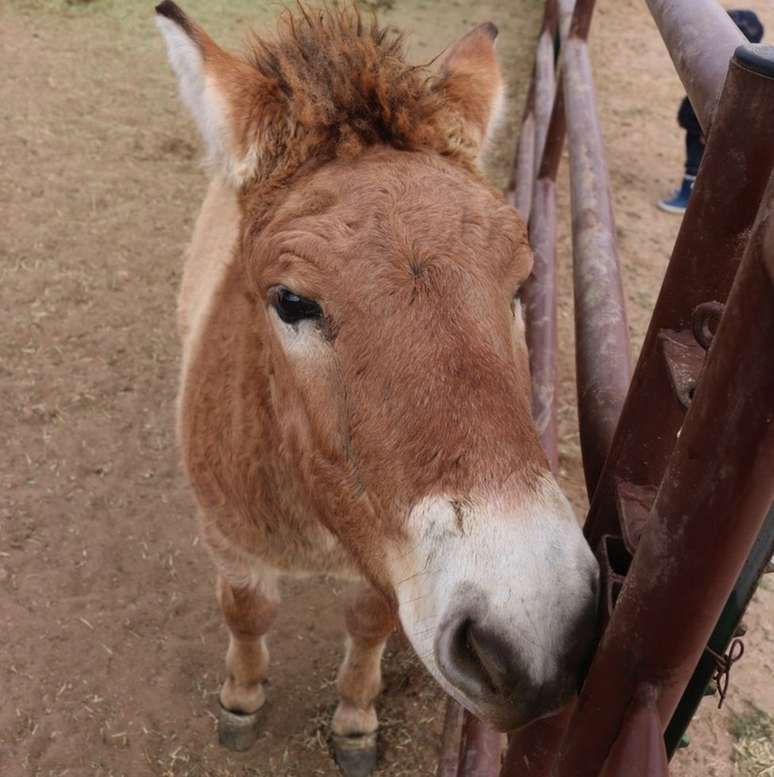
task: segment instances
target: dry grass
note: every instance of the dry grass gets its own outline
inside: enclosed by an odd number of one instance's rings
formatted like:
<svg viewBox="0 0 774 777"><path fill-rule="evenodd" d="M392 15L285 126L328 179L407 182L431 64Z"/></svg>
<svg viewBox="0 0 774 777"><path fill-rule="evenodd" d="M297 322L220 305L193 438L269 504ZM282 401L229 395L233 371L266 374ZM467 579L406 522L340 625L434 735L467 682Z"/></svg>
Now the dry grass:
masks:
<svg viewBox="0 0 774 777"><path fill-rule="evenodd" d="M729 726L729 732L734 740L733 751L735 764L741 777L772 777L774 773L774 718L753 704L747 702L742 712L732 711Z"/></svg>

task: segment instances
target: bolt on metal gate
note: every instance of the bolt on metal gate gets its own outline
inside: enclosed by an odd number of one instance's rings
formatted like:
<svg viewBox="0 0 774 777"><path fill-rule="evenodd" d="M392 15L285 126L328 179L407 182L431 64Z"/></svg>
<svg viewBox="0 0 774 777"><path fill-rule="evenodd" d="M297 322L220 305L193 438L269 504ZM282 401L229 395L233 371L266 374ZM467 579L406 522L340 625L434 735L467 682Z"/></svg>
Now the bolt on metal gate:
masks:
<svg viewBox="0 0 774 777"><path fill-rule="evenodd" d="M578 699L559 714L511 733L504 753L502 737L449 701L438 777L655 777L668 774L668 762L711 680L716 680L722 702L730 668L742 650L737 639L742 615L774 548L774 47L748 43L716 0L646 0L707 137L706 151L634 372L630 367L628 335L609 186L587 43L595 0L547 0L507 198L527 221L535 259L533 276L524 292L535 420L552 468L557 462L555 385L557 341L555 266L556 178L565 139L570 155L578 407L583 463L590 506L585 531L602 569L601 637Z"/></svg>

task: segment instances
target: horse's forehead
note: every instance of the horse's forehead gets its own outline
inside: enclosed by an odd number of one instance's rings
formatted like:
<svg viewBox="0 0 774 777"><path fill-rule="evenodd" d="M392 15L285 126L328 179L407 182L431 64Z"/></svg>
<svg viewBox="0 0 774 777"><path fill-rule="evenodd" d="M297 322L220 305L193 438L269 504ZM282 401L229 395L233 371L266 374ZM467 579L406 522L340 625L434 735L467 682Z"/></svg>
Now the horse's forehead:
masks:
<svg viewBox="0 0 774 777"><path fill-rule="evenodd" d="M445 253L450 250L476 250L512 242L518 235L520 224L516 215L492 194L486 186L453 170L449 171L409 160L394 164L389 163L341 166L321 171L296 190L288 202L283 225L292 224L293 229L323 235L327 233L332 243L342 250L363 248L364 239L374 251L393 248L396 242L417 251Z"/></svg>
<svg viewBox="0 0 774 777"><path fill-rule="evenodd" d="M339 169L333 168L325 171L316 183L330 190L344 209L362 213L375 208L381 213L396 213L408 218L417 213L416 206L422 205L425 216L453 220L475 213L482 215L491 214L491 207L496 201L485 186L453 168L445 168L417 161L400 159L400 161L354 165Z"/></svg>

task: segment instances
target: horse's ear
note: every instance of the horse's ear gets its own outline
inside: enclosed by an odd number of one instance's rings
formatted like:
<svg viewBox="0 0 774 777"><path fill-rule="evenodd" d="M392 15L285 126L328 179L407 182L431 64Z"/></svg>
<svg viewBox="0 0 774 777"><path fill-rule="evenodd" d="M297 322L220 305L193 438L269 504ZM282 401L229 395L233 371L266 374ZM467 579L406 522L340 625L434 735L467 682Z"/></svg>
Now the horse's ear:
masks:
<svg viewBox="0 0 774 777"><path fill-rule="evenodd" d="M206 145L211 165L235 185L241 184L255 173L259 149L254 117L258 114L271 114L271 90L256 70L244 60L226 51L216 44L205 31L192 20L172 0L164 0L156 9L156 23L165 40L170 64L178 80L182 99L192 114Z"/></svg>
<svg viewBox="0 0 774 777"><path fill-rule="evenodd" d="M471 30L448 49L441 62L442 87L449 102L456 106L466 126L467 134L479 154L503 117L505 104L504 86L495 53L495 42L498 32L497 27L490 21Z"/></svg>

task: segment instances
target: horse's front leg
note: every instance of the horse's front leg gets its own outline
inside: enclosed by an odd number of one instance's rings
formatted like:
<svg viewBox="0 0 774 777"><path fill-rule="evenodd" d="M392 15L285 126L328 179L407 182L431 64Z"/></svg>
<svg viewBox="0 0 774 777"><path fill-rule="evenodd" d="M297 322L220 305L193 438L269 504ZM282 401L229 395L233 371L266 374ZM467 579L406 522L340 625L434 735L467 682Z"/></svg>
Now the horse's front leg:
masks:
<svg viewBox="0 0 774 777"><path fill-rule="evenodd" d="M362 586L352 600L346 611L347 643L346 655L338 675L337 684L340 700L333 717L332 725L335 755L341 769L347 777L365 777L375 767L377 754L376 734L378 723L374 702L381 689L381 659L387 639L395 627L394 615L386 599L369 586Z"/></svg>
<svg viewBox="0 0 774 777"><path fill-rule="evenodd" d="M248 583L233 584L222 572L218 577L217 596L229 630L229 644L226 656L226 679L220 691L221 713L219 724L219 739L221 744L233 750L247 750L257 739L257 713L265 701L264 683L270 658L264 637L273 622L279 603L276 573L267 571L257 578L253 575Z"/></svg>

